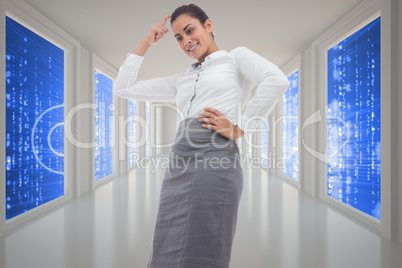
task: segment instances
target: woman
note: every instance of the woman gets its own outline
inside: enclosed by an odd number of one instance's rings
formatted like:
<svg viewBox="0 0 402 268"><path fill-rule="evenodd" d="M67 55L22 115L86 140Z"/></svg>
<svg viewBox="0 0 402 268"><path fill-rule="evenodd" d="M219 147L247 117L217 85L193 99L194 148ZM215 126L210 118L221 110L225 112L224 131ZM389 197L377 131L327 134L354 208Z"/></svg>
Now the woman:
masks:
<svg viewBox="0 0 402 268"><path fill-rule="evenodd" d="M163 180L153 241L148 267L203 267L229 267L232 246L237 220L237 212L243 185L243 177L239 157L239 150L235 140L259 127L260 118L266 117L289 86L288 80L278 67L246 48L240 47L228 52L219 49L214 39L212 22L201 8L192 4L177 8L172 14L164 17L161 22L154 25L132 54L128 55L120 70L114 86L114 94L126 98L147 101L175 101L178 109L178 124L176 137L170 152L170 161ZM181 50L188 56L198 61L185 72L167 77L141 81L136 80L144 55L151 46L156 44L168 31L165 24L169 18L174 36ZM258 87L252 99L248 103L253 83L257 83Z"/></svg>

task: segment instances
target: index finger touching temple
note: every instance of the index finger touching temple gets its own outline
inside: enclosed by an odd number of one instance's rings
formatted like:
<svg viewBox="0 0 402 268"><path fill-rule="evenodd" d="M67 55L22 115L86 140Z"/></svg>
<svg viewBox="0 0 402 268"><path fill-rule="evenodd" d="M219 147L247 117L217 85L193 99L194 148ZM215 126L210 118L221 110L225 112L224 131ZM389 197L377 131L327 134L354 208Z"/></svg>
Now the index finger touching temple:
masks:
<svg viewBox="0 0 402 268"><path fill-rule="evenodd" d="M171 16L170 14L168 15L167 15L164 17L163 18L161 22L162 25L164 25Z"/></svg>

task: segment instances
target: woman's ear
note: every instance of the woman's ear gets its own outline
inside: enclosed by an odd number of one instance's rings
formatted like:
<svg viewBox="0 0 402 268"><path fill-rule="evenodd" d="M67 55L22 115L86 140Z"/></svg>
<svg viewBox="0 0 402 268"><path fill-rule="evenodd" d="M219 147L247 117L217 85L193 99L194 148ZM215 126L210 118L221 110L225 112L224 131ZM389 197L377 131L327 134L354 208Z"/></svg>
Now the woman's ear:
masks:
<svg viewBox="0 0 402 268"><path fill-rule="evenodd" d="M208 31L208 32L212 33L213 29L213 25L211 20L209 19L207 19L204 24L204 26Z"/></svg>

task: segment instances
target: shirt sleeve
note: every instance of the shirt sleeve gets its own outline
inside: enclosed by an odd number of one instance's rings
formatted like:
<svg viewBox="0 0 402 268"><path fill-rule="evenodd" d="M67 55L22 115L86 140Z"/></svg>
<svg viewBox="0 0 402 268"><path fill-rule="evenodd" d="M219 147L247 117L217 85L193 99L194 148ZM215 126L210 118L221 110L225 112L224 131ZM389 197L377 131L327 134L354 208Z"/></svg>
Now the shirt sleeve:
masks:
<svg viewBox="0 0 402 268"><path fill-rule="evenodd" d="M258 86L254 95L248 104L247 108L243 114L238 126L246 133L251 133L261 128L261 122L274 108L276 104L287 90L289 86L289 81L282 71L274 64L245 47L239 47L232 51L237 66L240 72L249 80L255 82Z"/></svg>
<svg viewBox="0 0 402 268"><path fill-rule="evenodd" d="M175 85L175 81L178 75L174 75L163 78L152 79L141 81L137 81L138 73L144 57L133 54L128 54L126 59L120 68L113 87L113 94L122 98L133 99L141 101L151 101L172 102L176 100L176 95L177 91Z"/></svg>

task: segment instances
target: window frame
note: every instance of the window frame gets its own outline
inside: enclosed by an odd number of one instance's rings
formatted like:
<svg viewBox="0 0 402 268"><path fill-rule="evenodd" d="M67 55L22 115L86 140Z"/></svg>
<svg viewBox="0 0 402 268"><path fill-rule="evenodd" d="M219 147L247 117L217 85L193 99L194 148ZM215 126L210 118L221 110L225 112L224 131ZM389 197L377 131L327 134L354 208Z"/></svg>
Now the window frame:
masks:
<svg viewBox="0 0 402 268"><path fill-rule="evenodd" d="M92 176L91 183L92 189L95 189L119 175L120 168L118 164L118 151L120 140L118 134L119 124L118 120L119 116L119 101L117 97L113 94L113 102L111 102L115 105L115 109L113 112L113 124L114 128L113 135L114 135L113 139L114 143L113 152L113 173L96 181L95 178L95 157L96 145L92 150ZM118 72L113 67L94 53L92 53L92 67L91 71L92 85L92 101L96 106L95 99L95 85L96 87L95 71L98 71L112 80L114 85ZM93 138L95 142L95 116L96 108L94 108L92 116L92 124Z"/></svg>
<svg viewBox="0 0 402 268"><path fill-rule="evenodd" d="M135 99L131 100L126 100L127 105L126 109L127 117L128 118L131 116L129 112L130 101L131 101L135 102L136 106L135 117L140 113L141 109L140 101L134 100ZM133 169L135 169L136 165L135 163L132 165L130 165L130 149L127 143L127 170L129 171ZM126 137L125 139L128 143L130 138L129 136L129 132L128 129L129 123L125 124L125 131ZM137 130L137 125L140 124L136 121L134 121L136 125L136 132ZM134 148L136 149L136 153L138 154L139 152L138 148Z"/></svg>
<svg viewBox="0 0 402 268"><path fill-rule="evenodd" d="M155 158L159 157L159 156L161 149L161 133L162 135L161 129L163 126L162 124L163 122L161 118L161 107L164 103L157 102L154 102L150 103L151 116L151 120L152 124L151 123L150 146L150 155Z"/></svg>
<svg viewBox="0 0 402 268"><path fill-rule="evenodd" d="M395 220L391 218L391 197L391 174L391 121L387 118L391 118L391 39L391 5L390 0L373 0L369 3L365 2L358 5L350 12L318 39L312 43L312 48L313 54L312 59L314 67L318 76L316 82L316 87L318 106L325 108L319 111L319 119L323 119L324 123L321 122L318 131L317 149L315 155L318 161L318 197L322 200L371 227L373 230L381 232L384 236L390 239L393 236L391 226L395 224ZM356 32L378 17L381 17L381 221L375 218L327 195L327 166L326 162L327 144L327 75L327 51L332 47Z"/></svg>
<svg viewBox="0 0 402 268"><path fill-rule="evenodd" d="M78 42L65 32L30 6L24 2L19 1L15 3L4 1L4 11L2 10L3 19L2 26L2 33L5 37L5 21L7 16L38 35L64 50L64 124L69 110L73 107L74 93L79 87L77 80L78 70L73 70L77 64L80 51ZM64 195L21 214L6 221L5 208L5 203L6 194L5 187L1 187L0 194L0 211L1 215L0 224L0 236L4 233L9 231L17 226L30 220L72 199L77 190L77 181L74 177L74 146L68 139L66 133L67 126L65 124L64 129L65 136L64 141ZM0 121L3 127L2 135L3 139L0 140L1 147L5 149L5 112ZM0 183L5 186L5 167L3 172L0 177ZM74 128L74 124L70 121L70 131ZM1 106L5 108L5 101L2 99ZM1 78L5 79L4 73ZM2 94L5 95L5 88ZM5 43L3 52L5 53Z"/></svg>
<svg viewBox="0 0 402 268"><path fill-rule="evenodd" d="M297 188L297 189L301 189L302 181L303 180L302 175L302 137L302 123L302 108L301 95L302 77L301 54L298 54L281 68L284 73L287 77L297 71L299 72L298 87L298 128L299 132L298 137L298 181L284 174L282 169L276 167L276 175ZM279 123L276 125L278 137L276 140L278 142L277 146L278 150L277 158L278 160L283 159L283 119L282 121L283 113L283 98L278 102L277 113L278 116L275 122Z"/></svg>
<svg viewBox="0 0 402 268"><path fill-rule="evenodd" d="M150 161L140 161L145 158L158 157L162 149L167 147L170 148L171 144L165 145L160 145L162 137L161 133L162 133L163 122L160 113L160 119L157 118L157 113L162 107L169 106L169 107L173 105L164 103L132 100L136 102L136 116L141 118L136 120L136 133L141 135L141 137L145 137L145 139L142 138L138 141L140 146L136 148L136 154L138 155L140 162L130 166L129 159L128 134L128 128L125 129L126 140L126 144L123 145L126 150L126 156L127 162L126 167L128 171L130 171L138 167L145 167L149 165ZM129 100L124 100L124 103L126 103L127 107L123 109L125 114L127 114L127 118L130 116L129 111ZM138 128L141 124L145 124L148 129L144 128L140 128L141 130L139 133ZM147 115L147 104L149 109L149 123L146 119ZM147 149L149 154L147 157L146 153ZM147 130L148 132L148 138L147 135Z"/></svg>
<svg viewBox="0 0 402 268"><path fill-rule="evenodd" d="M265 171L269 172L269 170L273 167L270 167L270 161L272 161L272 156L270 156L269 140L270 136L270 131L269 118L268 116L264 119L266 120L267 128L267 138L265 142L266 142L267 146L262 146L263 144L263 133L262 128L263 130L263 125L261 127L261 132L257 133L259 142L260 143L262 147L260 149L259 147L258 156L260 159L261 166ZM267 164L265 167L264 163L264 159L263 155L264 147L266 148L267 154ZM262 124L266 123L264 122L262 122Z"/></svg>

